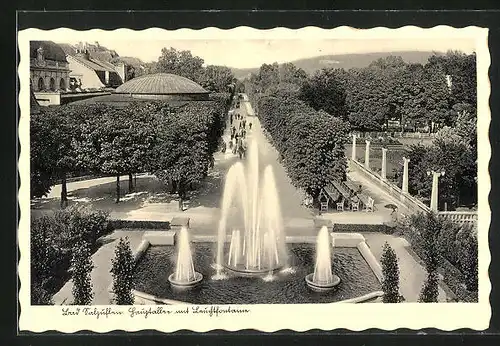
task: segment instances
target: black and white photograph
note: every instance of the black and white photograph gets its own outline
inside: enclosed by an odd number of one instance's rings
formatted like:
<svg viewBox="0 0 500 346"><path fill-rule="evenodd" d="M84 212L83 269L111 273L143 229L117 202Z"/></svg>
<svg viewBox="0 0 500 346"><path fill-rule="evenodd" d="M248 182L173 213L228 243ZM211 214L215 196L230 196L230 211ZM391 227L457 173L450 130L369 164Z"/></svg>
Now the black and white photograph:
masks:
<svg viewBox="0 0 500 346"><path fill-rule="evenodd" d="M265 331L348 328L352 330L404 328L485 329L491 315L488 234L490 218L488 162L490 158L489 127L488 30L476 27L456 28L442 26L426 29L412 27L357 30L347 27L258 30L250 28L185 30L114 30L30 29L19 31L19 127L20 221L19 226L20 330L69 332L155 329L166 332L184 329L196 331L254 329Z"/></svg>

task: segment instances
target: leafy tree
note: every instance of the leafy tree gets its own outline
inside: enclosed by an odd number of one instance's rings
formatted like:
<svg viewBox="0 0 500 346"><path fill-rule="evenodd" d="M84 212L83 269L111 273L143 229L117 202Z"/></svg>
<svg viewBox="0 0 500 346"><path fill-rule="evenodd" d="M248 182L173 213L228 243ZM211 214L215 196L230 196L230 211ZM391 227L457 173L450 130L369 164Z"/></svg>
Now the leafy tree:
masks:
<svg viewBox="0 0 500 346"><path fill-rule="evenodd" d="M296 85L299 87L305 82L308 76L304 70L289 62L290 63L285 63L280 65L278 69L279 71L279 83Z"/></svg>
<svg viewBox="0 0 500 346"><path fill-rule="evenodd" d="M133 283L133 277L134 261L128 238L122 239L121 237L115 249L115 256L112 260L112 265L111 272L113 276L113 290L115 298L115 303L119 305L133 305L134 301L134 297L132 293Z"/></svg>
<svg viewBox="0 0 500 346"><path fill-rule="evenodd" d="M386 90L383 85L381 78L374 73L371 69L366 68L364 69L352 69L345 73L338 73L341 82L346 91L346 109L349 121L352 127L361 131L378 130L382 129L383 125L389 117L389 106L384 102Z"/></svg>
<svg viewBox="0 0 500 346"><path fill-rule="evenodd" d="M30 149L30 186L31 198L36 197L41 197L47 195L52 185L57 181L52 173L52 168L50 163L55 161L56 151L55 147L56 143L51 132L55 125L49 125L50 118L46 118L42 111L37 113L32 113L30 119L30 138L31 142Z"/></svg>
<svg viewBox="0 0 500 346"><path fill-rule="evenodd" d="M89 245L85 242L80 242L75 245L71 262L71 272L73 283L73 289L72 289L75 305L91 305L93 297L91 278L91 272L93 267Z"/></svg>
<svg viewBox="0 0 500 346"><path fill-rule="evenodd" d="M226 92L229 90L229 86L234 80L234 76L230 68L223 66L207 65L204 70L200 78L200 83L204 88L213 92Z"/></svg>
<svg viewBox="0 0 500 346"><path fill-rule="evenodd" d="M434 66L438 66L443 70L445 74L451 76L450 102L452 106L461 103L466 103L475 110L477 107L477 86L476 57L475 53L468 54L458 51L449 51L444 55L435 54L428 59L428 64Z"/></svg>
<svg viewBox="0 0 500 346"><path fill-rule="evenodd" d="M340 70L332 69L323 69L315 74L306 81L305 81L300 90L300 99L316 110L322 110L333 116L345 119L347 115L346 104L346 93L338 76L340 74Z"/></svg>
<svg viewBox="0 0 500 346"><path fill-rule="evenodd" d="M162 48L161 55L155 67L155 72L161 72L170 73L182 76L197 82L199 81L203 74L203 66L204 60L197 56L193 56L191 52L186 50L183 51L179 51L174 48Z"/></svg>
<svg viewBox="0 0 500 346"><path fill-rule="evenodd" d="M116 191L116 203L120 201L120 175L129 174L129 191L133 191L132 173L136 173L147 170L153 157L152 149L155 144L156 137L155 132L156 126L154 112L148 111L149 104L134 103L127 108L101 105L86 107L86 115L77 114L84 110L79 107L74 115L80 117L80 133L73 143L77 161L79 166L93 172L113 175L117 176Z"/></svg>
<svg viewBox="0 0 500 346"><path fill-rule="evenodd" d="M62 185L61 194L61 207L66 207L67 203L67 192L66 177L67 173L75 170L74 152L72 146L73 137L76 130L66 113L65 108L57 107L51 107L32 115L30 122L30 152L32 197L39 197L45 195L50 191L50 187L60 179Z"/></svg>
<svg viewBox="0 0 500 346"><path fill-rule="evenodd" d="M383 276L384 277L382 285L382 288L384 292L383 303L398 303L404 300L403 296L399 292L399 268L397 259L396 254L390 245L386 242L384 245L383 252L381 260Z"/></svg>
<svg viewBox="0 0 500 346"><path fill-rule="evenodd" d="M276 62L272 64L264 64L260 67L257 79L258 80L259 88L262 90L267 90L271 86L279 83L279 66Z"/></svg>
<svg viewBox="0 0 500 346"><path fill-rule="evenodd" d="M159 116L161 120L158 126L158 139L154 151L156 159L153 166L153 170L158 178L166 182L172 182L174 190L178 192L183 199L190 187L200 183L206 177L208 170L213 164L213 153L217 150L224 124L222 120L224 104L220 102L208 101L194 103L189 103L179 107L164 108Z"/></svg>

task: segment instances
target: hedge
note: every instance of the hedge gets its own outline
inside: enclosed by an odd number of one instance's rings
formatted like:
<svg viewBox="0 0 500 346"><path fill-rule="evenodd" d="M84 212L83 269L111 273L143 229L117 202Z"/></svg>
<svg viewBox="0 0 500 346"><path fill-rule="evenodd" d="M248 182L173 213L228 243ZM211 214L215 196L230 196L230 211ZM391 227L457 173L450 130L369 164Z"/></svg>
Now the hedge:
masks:
<svg viewBox="0 0 500 346"><path fill-rule="evenodd" d="M115 220L110 220L110 224L113 229L151 229L166 230L170 229L170 222L166 221L160 221L138 220L125 220L113 219Z"/></svg>
<svg viewBox="0 0 500 346"><path fill-rule="evenodd" d="M108 219L108 214L101 211L95 211L79 206L72 206L66 209L57 211L52 216L45 216L32 220L30 233L31 239L31 299L33 305L50 303L50 297L58 291L70 277L68 271L73 253L75 244L84 241L89 245L91 253L95 252L99 246L97 242L98 238L112 231L112 226Z"/></svg>
<svg viewBox="0 0 500 346"><path fill-rule="evenodd" d="M435 240L438 252L438 260L439 264L438 271L443 277L443 280L460 301L469 302L477 302L477 285L478 281L477 274L477 242L474 232L470 227L457 225L445 220L439 220L439 224L440 228ZM427 216L423 214L418 214L409 217L406 225L399 225L397 231L411 244L412 248L416 255L425 261L426 253L423 239L421 235L423 229L426 225L426 220Z"/></svg>
<svg viewBox="0 0 500 346"><path fill-rule="evenodd" d="M372 232L391 233L393 228L386 224L333 224L333 232L350 232L359 233Z"/></svg>

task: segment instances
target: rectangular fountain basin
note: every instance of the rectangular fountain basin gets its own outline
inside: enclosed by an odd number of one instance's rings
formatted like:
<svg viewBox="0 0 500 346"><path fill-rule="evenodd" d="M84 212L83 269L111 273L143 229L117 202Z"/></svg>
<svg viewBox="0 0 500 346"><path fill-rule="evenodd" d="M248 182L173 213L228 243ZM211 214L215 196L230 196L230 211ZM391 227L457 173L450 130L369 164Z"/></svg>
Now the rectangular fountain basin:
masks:
<svg viewBox="0 0 500 346"><path fill-rule="evenodd" d="M174 271L176 258L175 237L171 231L160 235L157 231L155 236L145 235L145 241L137 257L134 292L138 302L146 304L287 304L314 303L358 302L380 297L382 276L381 267L366 244L362 235L354 233L329 233L335 245L333 252L333 270L342 280L338 288L329 293L316 293L309 290L304 280L305 276L314 270L315 243L316 237L310 236L306 237L296 236L286 238L287 246L292 270L287 273L277 273L272 281L266 281L261 278L230 277L226 280L211 280L215 273L213 266L217 246L215 239L204 236L200 238L193 237L191 245L195 270L201 273L204 278L201 284L194 289L182 292L177 291L169 285L168 276ZM169 241L163 240L162 236L166 237ZM230 245L226 243L226 248Z"/></svg>

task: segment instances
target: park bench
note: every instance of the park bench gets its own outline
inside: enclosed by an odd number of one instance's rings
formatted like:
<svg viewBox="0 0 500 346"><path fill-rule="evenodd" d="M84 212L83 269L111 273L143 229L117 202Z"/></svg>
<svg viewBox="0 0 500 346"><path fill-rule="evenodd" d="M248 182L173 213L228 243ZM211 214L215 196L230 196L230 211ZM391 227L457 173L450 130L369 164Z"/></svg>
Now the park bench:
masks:
<svg viewBox="0 0 500 346"><path fill-rule="evenodd" d="M351 194L350 191L347 186L341 182L334 180L333 179L332 184L335 188L346 200L350 201Z"/></svg>

